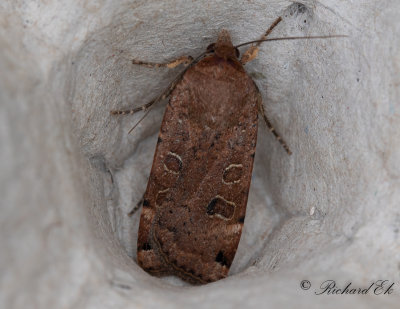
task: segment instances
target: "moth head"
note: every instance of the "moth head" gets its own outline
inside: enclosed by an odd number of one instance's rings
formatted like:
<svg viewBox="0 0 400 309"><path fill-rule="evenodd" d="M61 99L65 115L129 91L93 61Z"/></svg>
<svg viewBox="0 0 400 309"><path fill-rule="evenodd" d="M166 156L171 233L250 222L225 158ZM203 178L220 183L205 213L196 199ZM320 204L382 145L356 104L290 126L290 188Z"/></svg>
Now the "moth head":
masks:
<svg viewBox="0 0 400 309"><path fill-rule="evenodd" d="M223 29L219 34L218 38L216 43L210 44L207 49L208 52L214 52L217 56L226 59L224 60L231 59L235 59L235 60L239 57L239 53L238 49L233 46L229 32L227 30Z"/></svg>

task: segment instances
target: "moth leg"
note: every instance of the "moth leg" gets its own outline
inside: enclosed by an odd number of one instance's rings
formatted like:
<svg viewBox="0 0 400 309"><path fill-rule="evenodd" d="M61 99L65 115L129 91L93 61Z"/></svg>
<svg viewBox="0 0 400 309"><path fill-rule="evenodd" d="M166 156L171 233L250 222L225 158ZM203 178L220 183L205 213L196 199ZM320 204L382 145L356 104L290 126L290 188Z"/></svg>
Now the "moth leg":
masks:
<svg viewBox="0 0 400 309"><path fill-rule="evenodd" d="M136 211L138 211L143 204L144 200L144 195L139 201L127 215L130 217L132 217Z"/></svg>
<svg viewBox="0 0 400 309"><path fill-rule="evenodd" d="M145 111L150 107L156 102L156 99L153 100L145 104L135 108L128 110L113 110L109 112L113 115L129 115L134 114L141 111Z"/></svg>
<svg viewBox="0 0 400 309"><path fill-rule="evenodd" d="M262 102L261 95L259 95L258 106L259 112L262 116L269 130L276 138L283 147L288 154L291 155L292 153L286 143L273 127L266 114Z"/></svg>
<svg viewBox="0 0 400 309"><path fill-rule="evenodd" d="M149 113L152 106L156 103L165 99L170 95L177 84L182 78L182 77L186 71L198 58L194 59L189 56L184 56L164 65L168 67L172 68L182 63L186 63L186 68L174 79L164 91L163 93L151 101L143 105L133 109L129 110L114 110L110 111L110 114L115 115L124 115L133 114L139 111L145 111L145 113L133 127L129 130L128 134L132 132L141 122ZM134 60L136 64L143 64L143 65L147 64L151 66L153 64L146 62L141 62ZM157 65L162 66L162 63Z"/></svg>
<svg viewBox="0 0 400 309"><path fill-rule="evenodd" d="M244 65L248 62L249 62L256 58L258 54L259 47L262 42L259 42L249 47L243 54L240 60L243 66ZM278 17L268 29L263 36L261 36L260 40L263 40L267 38L267 37L272 31L279 23L282 19L282 17Z"/></svg>
<svg viewBox="0 0 400 309"><path fill-rule="evenodd" d="M173 81L165 91L162 95L151 101L138 107L132 109L126 110L115 110L109 111L113 115L131 115L141 111L146 111L154 104L159 101L166 99L172 91L175 86L177 81ZM155 63L145 62L137 60L132 60L132 64L143 65L151 68L154 67L164 67L173 68L183 63L187 67L191 65L194 59L190 56L182 56L168 63Z"/></svg>
<svg viewBox="0 0 400 309"><path fill-rule="evenodd" d="M115 115L131 115L141 111L148 112L151 106L157 102L166 99L170 94L175 86L177 82L178 81L173 81L168 87L160 96L145 104L135 108L128 110L112 110L111 109L110 114ZM148 114L146 113L143 118ZM140 118L139 122L142 120Z"/></svg>
<svg viewBox="0 0 400 309"><path fill-rule="evenodd" d="M145 113L128 132L128 134L132 132L141 122L149 113L152 106L156 103L165 99L169 96L176 85L179 81L181 76L184 73L181 73L165 90L162 94L153 100L143 105L130 110L111 110L110 113L112 115L124 115L135 114L135 113L140 111L144 111Z"/></svg>
<svg viewBox="0 0 400 309"><path fill-rule="evenodd" d="M193 61L193 58L190 56L182 56L178 58L171 61L167 63L159 63L147 62L133 59L131 64L146 66L144 67L153 68L165 67L171 69L176 67L181 64L183 64L186 66L190 65Z"/></svg>

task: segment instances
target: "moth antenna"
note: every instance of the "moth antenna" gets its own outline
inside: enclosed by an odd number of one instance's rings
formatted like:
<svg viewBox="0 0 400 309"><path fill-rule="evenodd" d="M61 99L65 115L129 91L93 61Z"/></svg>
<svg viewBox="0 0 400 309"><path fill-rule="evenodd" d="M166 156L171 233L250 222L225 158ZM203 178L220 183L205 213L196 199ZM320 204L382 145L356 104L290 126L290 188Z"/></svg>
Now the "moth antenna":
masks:
<svg viewBox="0 0 400 309"><path fill-rule="evenodd" d="M284 37L272 38L260 40L256 40L243 43L240 44L235 46L235 48L238 48L246 45L263 42L274 41L289 40L308 39L324 39L331 38L346 37L350 37L347 35L329 35L325 36L317 36L297 37Z"/></svg>
<svg viewBox="0 0 400 309"><path fill-rule="evenodd" d="M128 132L129 135L144 119L149 113L151 109L150 107L145 113L139 120Z"/></svg>

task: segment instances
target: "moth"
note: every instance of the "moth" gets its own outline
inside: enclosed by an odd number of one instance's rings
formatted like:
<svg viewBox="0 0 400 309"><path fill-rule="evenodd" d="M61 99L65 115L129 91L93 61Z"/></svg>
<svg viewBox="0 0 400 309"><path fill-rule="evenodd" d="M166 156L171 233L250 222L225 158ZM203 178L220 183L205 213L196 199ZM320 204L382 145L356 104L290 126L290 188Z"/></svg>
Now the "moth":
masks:
<svg viewBox="0 0 400 309"><path fill-rule="evenodd" d="M142 107L127 111L111 111L112 114L131 114L145 109L147 114L154 103L170 96L169 102L165 110L147 188L143 197L137 245L137 262L146 271L155 276L175 275L193 284L202 284L218 280L227 276L238 246L245 217L257 140L258 116L261 115L269 129L289 154L289 148L270 123L263 108L261 94L254 82L244 69L244 64L255 58L260 44L281 20L280 16L259 40L234 46L227 30L222 30L216 42L208 47L205 53L195 59L188 57L182 57L167 64L158 64L134 60L133 63L153 67L174 67L180 64L186 64L186 68L162 95ZM239 59L238 46L253 44ZM298 37L269 39L269 40L290 39L298 39ZM306 37L309 38L324 38L333 36Z"/></svg>

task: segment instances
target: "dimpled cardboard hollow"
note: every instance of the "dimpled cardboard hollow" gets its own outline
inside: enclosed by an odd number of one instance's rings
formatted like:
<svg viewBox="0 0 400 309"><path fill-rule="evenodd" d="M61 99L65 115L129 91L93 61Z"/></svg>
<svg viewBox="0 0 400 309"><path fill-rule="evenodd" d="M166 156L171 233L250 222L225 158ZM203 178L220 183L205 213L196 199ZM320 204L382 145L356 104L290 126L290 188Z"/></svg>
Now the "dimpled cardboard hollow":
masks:
<svg viewBox="0 0 400 309"><path fill-rule="evenodd" d="M243 308L312 307L395 308L399 301L400 225L400 126L399 5L398 1L374 2L305 1L300 4L287 1L215 1L211 2L163 1L90 1L40 2L22 0L0 4L0 139L1 203L0 226L0 308L160 308L193 307ZM142 115L120 118L110 117L109 110L142 105L162 91L180 70L155 69L133 66L129 60L165 61L187 54L195 57L215 40L221 28L228 29L235 44L258 38L279 15L284 19L270 36L348 34L349 38L274 42L261 45L259 57L245 67L260 88L264 104L273 124L289 145L294 154L289 157L260 121L253 177L242 238L228 279L198 287L190 287L175 278L156 279L143 271L135 262L138 216L126 216L145 191L165 102L159 103L145 120L128 136L127 131ZM380 278L395 283L392 295L337 295L334 299L315 294L327 279L335 280L338 288L344 288L347 283L363 288ZM300 288L301 280L310 280L311 286L307 291Z"/></svg>

